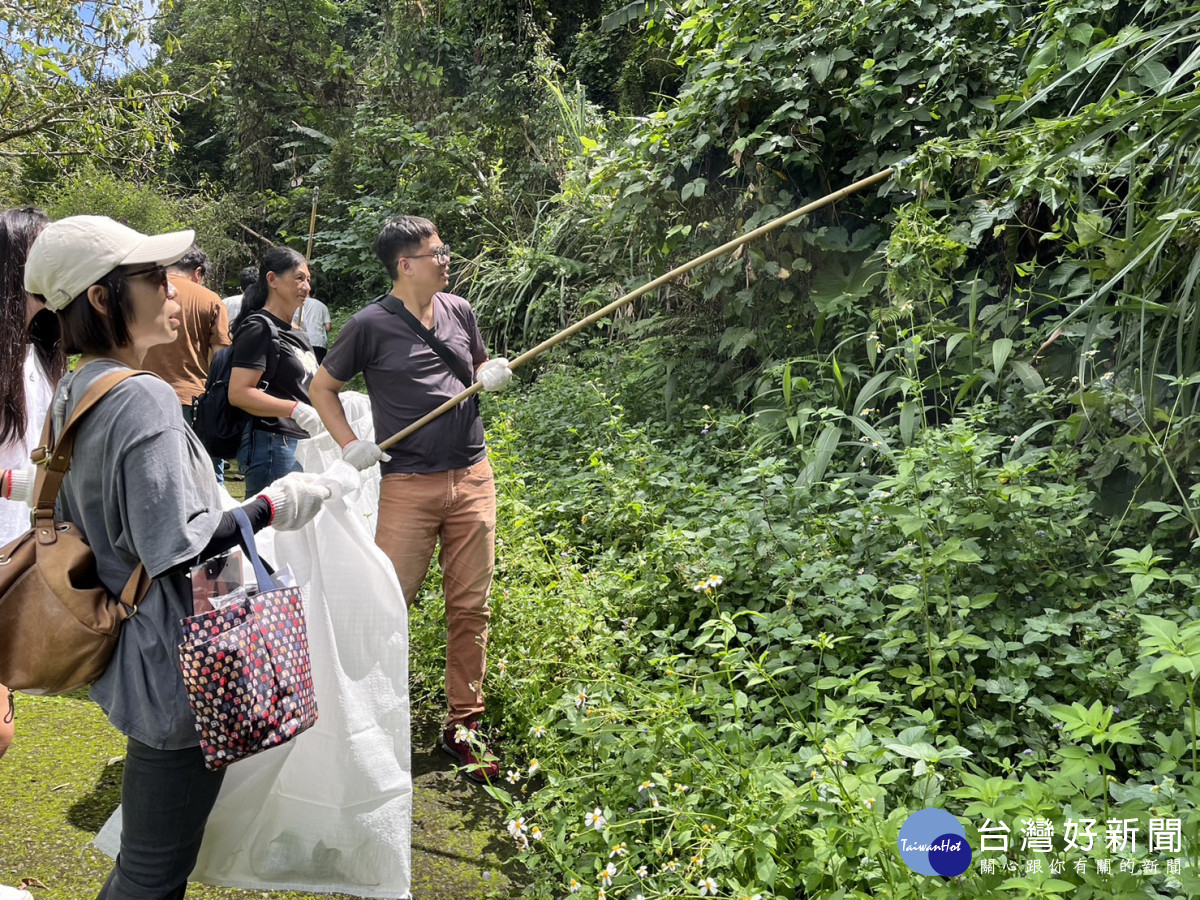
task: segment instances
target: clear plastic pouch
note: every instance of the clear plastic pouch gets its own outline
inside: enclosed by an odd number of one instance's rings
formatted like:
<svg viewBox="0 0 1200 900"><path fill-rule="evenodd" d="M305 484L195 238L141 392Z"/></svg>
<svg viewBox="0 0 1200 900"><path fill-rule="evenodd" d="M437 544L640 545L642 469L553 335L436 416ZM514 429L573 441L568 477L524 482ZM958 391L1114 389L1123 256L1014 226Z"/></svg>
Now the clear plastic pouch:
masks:
<svg viewBox="0 0 1200 900"><path fill-rule="evenodd" d="M227 604L214 602L225 599L240 589L245 596L243 569L243 554L241 548L234 548L218 556L201 563L190 570L194 614L206 613Z"/></svg>

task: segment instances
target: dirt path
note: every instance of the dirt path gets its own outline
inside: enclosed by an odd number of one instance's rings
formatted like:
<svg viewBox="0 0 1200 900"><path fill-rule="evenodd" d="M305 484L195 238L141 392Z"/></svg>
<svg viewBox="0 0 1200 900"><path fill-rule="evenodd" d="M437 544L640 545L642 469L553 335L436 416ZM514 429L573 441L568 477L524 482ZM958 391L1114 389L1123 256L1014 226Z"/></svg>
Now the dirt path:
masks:
<svg viewBox="0 0 1200 900"><path fill-rule="evenodd" d="M517 896L519 888L512 879L516 866L512 864L513 844L504 830L502 810L481 788L462 775L452 773L450 758L436 748L437 727L415 728L412 761L414 800L412 843L413 865L413 892L415 900L468 900L490 897L503 898Z"/></svg>

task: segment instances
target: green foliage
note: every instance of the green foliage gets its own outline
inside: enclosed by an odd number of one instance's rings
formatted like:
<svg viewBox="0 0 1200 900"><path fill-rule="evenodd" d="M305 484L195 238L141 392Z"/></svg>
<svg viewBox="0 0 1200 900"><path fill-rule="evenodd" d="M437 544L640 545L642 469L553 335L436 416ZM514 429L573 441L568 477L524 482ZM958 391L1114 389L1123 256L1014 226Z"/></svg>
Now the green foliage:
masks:
<svg viewBox="0 0 1200 900"><path fill-rule="evenodd" d="M53 177L63 164L83 159L102 160L109 164L148 170L171 145L171 117L189 96L171 87L161 72L142 70L148 36L142 0L97 0L83 5L67 3L5 3L0 10L0 162L27 177Z"/></svg>
<svg viewBox="0 0 1200 900"><path fill-rule="evenodd" d="M244 217L245 210L239 206L237 196L213 196L199 193L188 196L174 196L155 186L130 182L86 164L65 176L44 196L31 198L32 202L42 204L53 219L73 215L106 215L145 233L155 233L190 228L196 231L196 242L209 256L212 265L207 284L219 294L225 281L236 282L237 274L254 252L241 242L231 237L229 225Z"/></svg>
<svg viewBox="0 0 1200 900"><path fill-rule="evenodd" d="M593 898L611 862L616 891L657 896L693 896L701 879L714 878L722 896L1030 896L1153 896L1193 890L1194 874L1105 877L1073 871L1014 880L973 867L961 880L942 884L911 873L896 854L896 833L910 811L936 805L964 818L973 848L985 818L1008 822L1018 842L1021 820L1078 818L1181 817L1186 835L1197 835L1193 734L1178 719L1199 670L1181 668L1194 615L1194 571L1178 563L1170 574L1154 550L1109 549L1114 530L1096 517L1065 429L1050 447L1013 446L1014 414L993 401L972 408L942 428L917 431L909 447L856 445L867 465L841 476L846 445L834 451L825 477L804 477L810 461L762 454L750 448L754 428L734 413L691 406L674 428L635 425L612 374L551 366L520 394L490 400L486 412L501 505L488 695L510 784L496 791L535 882L532 896L562 896L575 880ZM435 704L441 675L437 603L413 619L414 680ZM1157 857L1140 845L1108 856L1140 862Z"/></svg>

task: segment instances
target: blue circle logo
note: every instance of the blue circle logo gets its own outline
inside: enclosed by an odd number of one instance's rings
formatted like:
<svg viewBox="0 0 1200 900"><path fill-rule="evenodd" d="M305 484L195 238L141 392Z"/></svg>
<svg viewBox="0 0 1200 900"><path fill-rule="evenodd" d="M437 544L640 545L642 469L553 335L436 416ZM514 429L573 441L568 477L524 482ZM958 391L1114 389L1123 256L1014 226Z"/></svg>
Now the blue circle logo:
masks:
<svg viewBox="0 0 1200 900"><path fill-rule="evenodd" d="M898 849L905 864L916 873L926 875L940 875L947 878L962 875L971 864L972 855L963 826L955 816L941 809L927 808L911 814L901 827L898 838Z"/></svg>

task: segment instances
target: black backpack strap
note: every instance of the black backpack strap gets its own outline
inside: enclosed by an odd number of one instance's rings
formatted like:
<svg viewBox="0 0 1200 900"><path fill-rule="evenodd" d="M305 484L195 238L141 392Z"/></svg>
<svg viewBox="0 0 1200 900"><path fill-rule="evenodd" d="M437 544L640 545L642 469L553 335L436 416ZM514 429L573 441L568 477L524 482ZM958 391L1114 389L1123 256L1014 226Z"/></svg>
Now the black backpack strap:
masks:
<svg viewBox="0 0 1200 900"><path fill-rule="evenodd" d="M267 377L274 367L278 367L280 332L270 316L259 310L248 314L239 327L238 332L253 318L260 320L266 324L271 336L266 365L261 379L258 388L265 391L269 386L271 379Z"/></svg>
<svg viewBox="0 0 1200 900"><path fill-rule="evenodd" d="M466 388L470 388L473 383L466 370L461 359L457 356L413 315L398 299L389 293L382 296L376 300L382 307L405 322L446 364L449 369Z"/></svg>

